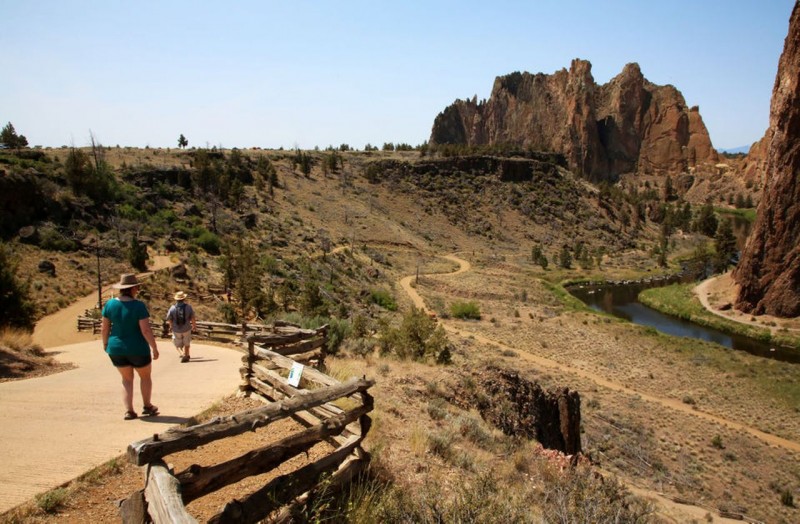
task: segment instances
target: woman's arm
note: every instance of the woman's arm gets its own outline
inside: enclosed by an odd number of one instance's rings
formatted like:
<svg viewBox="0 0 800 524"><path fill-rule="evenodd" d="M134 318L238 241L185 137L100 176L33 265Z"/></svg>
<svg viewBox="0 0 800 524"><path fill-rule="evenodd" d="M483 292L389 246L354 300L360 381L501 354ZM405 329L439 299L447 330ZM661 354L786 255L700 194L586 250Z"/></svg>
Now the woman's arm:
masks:
<svg viewBox="0 0 800 524"><path fill-rule="evenodd" d="M111 323L109 319L103 316L101 326L101 333L103 345L103 350L106 352L111 329Z"/></svg>
<svg viewBox="0 0 800 524"><path fill-rule="evenodd" d="M152 332L149 321L149 318L144 318L139 321L140 329L144 337L148 343L152 351L152 356L153 360L158 359L159 355L156 340Z"/></svg>

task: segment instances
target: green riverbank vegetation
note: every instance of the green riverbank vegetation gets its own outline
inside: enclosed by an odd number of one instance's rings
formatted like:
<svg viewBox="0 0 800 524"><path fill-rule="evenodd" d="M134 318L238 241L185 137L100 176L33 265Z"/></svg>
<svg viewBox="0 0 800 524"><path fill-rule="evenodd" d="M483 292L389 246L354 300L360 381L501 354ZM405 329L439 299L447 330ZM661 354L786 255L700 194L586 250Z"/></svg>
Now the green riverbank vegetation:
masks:
<svg viewBox="0 0 800 524"><path fill-rule="evenodd" d="M766 342L784 346L790 346L800 352L800 337L786 333L774 333L767 327L761 328L725 319L706 310L691 290L695 284L680 284L648 289L641 292L638 297L641 302L649 307L670 315L727 333L740 335Z"/></svg>

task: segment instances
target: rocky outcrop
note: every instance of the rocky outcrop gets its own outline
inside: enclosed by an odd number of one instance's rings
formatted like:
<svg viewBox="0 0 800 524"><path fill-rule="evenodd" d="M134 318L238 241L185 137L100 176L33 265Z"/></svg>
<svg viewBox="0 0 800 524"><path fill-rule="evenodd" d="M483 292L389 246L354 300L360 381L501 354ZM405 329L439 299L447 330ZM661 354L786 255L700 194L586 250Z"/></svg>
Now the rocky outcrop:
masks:
<svg viewBox="0 0 800 524"><path fill-rule="evenodd" d="M753 187L764 187L766 180L766 162L768 154L769 145L771 141L772 135L771 131L768 129L763 138L752 144L743 162L741 170L743 181Z"/></svg>
<svg viewBox="0 0 800 524"><path fill-rule="evenodd" d="M680 92L672 86L657 86L644 78L637 64L628 64L619 75L606 84L598 86L593 80L590 62L575 59L568 71L563 69L551 75L516 72L496 79L489 101L457 100L436 117L430 139L432 145L461 144L472 146L509 144L542 151L551 151L563 154L572 170L596 180L614 179L620 174L633 172L656 173L679 173L704 162L716 162L718 158L697 107L688 108Z"/></svg>
<svg viewBox="0 0 800 524"><path fill-rule="evenodd" d="M770 314L784 317L797 316L800 312L800 183L797 176L800 169L800 7L796 2L792 15L773 90L770 115L769 141L766 158L766 184L762 198L757 210L757 218L734 276L740 287L736 305L738 309L756 314Z"/></svg>
<svg viewBox="0 0 800 524"><path fill-rule="evenodd" d="M39 262L38 266L38 270L40 273L44 273L48 274L53 277L57 276L56 275L56 267L54 263L49 260L44 259Z"/></svg>
<svg viewBox="0 0 800 524"><path fill-rule="evenodd" d="M557 450L569 455L581 452L580 427L580 396L577 392L564 388L549 391L545 391L537 384L522 377L516 372L493 367L475 373L474 377L478 387L469 391L460 392L455 400L465 408L477 408L484 420L491 423L506 434L538 440L545 448Z"/></svg>
<svg viewBox="0 0 800 524"><path fill-rule="evenodd" d="M511 157L497 157L485 155L462 156L413 162L406 162L389 159L373 162L374 169L367 175L367 179L372 182L380 181L379 173L394 172L417 176L422 175L434 175L458 173L469 173L496 174L503 182L512 182L531 181L537 176L552 176L558 174L558 167L566 167L562 156L554 154L540 154L530 153L529 158Z"/></svg>

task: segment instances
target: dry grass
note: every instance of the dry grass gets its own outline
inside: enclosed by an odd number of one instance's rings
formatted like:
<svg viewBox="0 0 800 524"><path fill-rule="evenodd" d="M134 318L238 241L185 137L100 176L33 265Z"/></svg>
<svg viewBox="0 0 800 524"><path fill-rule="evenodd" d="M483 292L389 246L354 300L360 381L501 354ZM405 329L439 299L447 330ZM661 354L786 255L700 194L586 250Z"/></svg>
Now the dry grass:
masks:
<svg viewBox="0 0 800 524"><path fill-rule="evenodd" d="M495 511L479 515L516 520L558 518L560 509L575 501L612 495L592 483L593 473L583 469L570 477L537 456L533 444L505 441L469 413L459 411L443 400L457 370L497 363L516 369L546 387L567 386L583 395L583 446L597 464L630 485L744 512L765 522L797 521L797 510L781 503L782 492L797 493L800 486L799 454L768 444L749 434L694 415L682 399L692 397L697 412L705 412L799 442L800 434L799 409L767 384L798 380L798 370L704 344L674 339L587 311L565 301L554 284L564 279L624 279L657 272L646 238L634 249L605 256L602 270L556 270L553 256L561 242L573 241L574 229L551 230L548 221L534 223L511 211L485 214L485 220L503 234L492 239L467 235L435 208L423 213L426 202L421 192L401 192L382 184L370 185L358 176L364 163L380 155L345 154L351 185L343 190L339 178L325 177L316 167L309 178L292 172L287 152L251 152L272 156L284 186L269 203L254 196L260 224L285 225L289 247L265 248L276 257L319 257L318 244L297 241L326 229L337 248L355 242L356 258L390 281L415 273L418 262L422 273L449 272L456 266L434 255L456 252L473 264L473 271L458 276L424 275L416 289L437 312L455 301L475 301L483 320L458 321L444 318L454 346L452 367L431 366L380 357L364 350L365 355L329 359L330 374L343 378L364 375L376 377L374 423L366 444L375 457L377 483L355 485L351 500L364 500L348 517L354 522L373 522L377 515L414 517L424 522L436 508L455 519L469 520L462 511ZM111 507L114 501L141 487L140 474L125 467L71 496L59 518L77 520L88 507ZM112 163L174 165L186 162L184 152L111 150ZM530 264L530 244L548 237L549 270ZM197 286L216 280L215 269L200 263L189 269ZM68 275L90 290L89 259L77 260L85 269ZM158 281L163 294L173 290L174 282ZM401 311L408 307L408 299L395 290ZM681 250L691 249L692 238L679 239ZM669 402L652 402L651 397L673 402L690 410L675 409ZM56 262L59 273L71 264L67 259ZM153 302L160 308L167 300L153 293ZM26 275L41 279L31 264ZM23 252L24 258L36 261L38 254ZM589 230L584 235L590 243L597 240ZM95 519L115 519L113 512ZM478 509L473 501L490 501ZM718 435L725 449L713 444ZM690 520L681 515L672 521ZM52 288L42 281L41 290Z"/></svg>

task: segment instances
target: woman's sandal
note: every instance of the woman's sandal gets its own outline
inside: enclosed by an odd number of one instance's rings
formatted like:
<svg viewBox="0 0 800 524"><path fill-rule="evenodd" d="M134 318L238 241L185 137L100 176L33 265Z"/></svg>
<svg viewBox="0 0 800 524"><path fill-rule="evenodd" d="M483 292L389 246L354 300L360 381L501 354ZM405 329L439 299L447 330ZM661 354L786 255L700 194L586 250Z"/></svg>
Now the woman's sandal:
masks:
<svg viewBox="0 0 800 524"><path fill-rule="evenodd" d="M142 410L142 415L145 416L153 416L158 415L159 412L157 407L153 405L149 405L151 406L145 406Z"/></svg>
<svg viewBox="0 0 800 524"><path fill-rule="evenodd" d="M124 416L124 420L132 420L137 418L138 416L136 412L132 411L126 411L125 415Z"/></svg>

